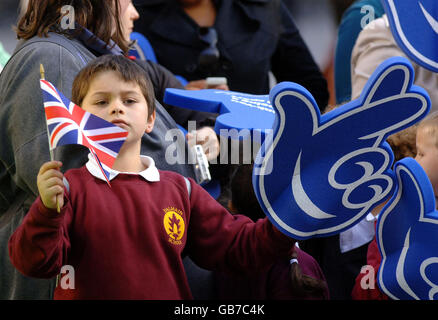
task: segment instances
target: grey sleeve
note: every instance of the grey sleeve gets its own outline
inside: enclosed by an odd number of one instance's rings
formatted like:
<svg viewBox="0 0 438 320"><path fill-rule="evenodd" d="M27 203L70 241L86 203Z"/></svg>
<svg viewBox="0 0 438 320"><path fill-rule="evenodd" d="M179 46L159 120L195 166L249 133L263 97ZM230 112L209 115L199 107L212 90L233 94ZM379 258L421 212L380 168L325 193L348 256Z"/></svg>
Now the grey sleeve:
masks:
<svg viewBox="0 0 438 320"><path fill-rule="evenodd" d="M81 66L73 55L59 45L47 42L43 44L39 43L30 44L15 55L8 66L8 70L4 69L0 83L0 137L2 137L2 145L0 153L0 158L14 184L19 188L36 196L38 194L36 179L40 166L45 162L50 160L48 141L42 96L40 85L40 64L44 64L45 72L45 78L56 86L67 98L71 98L71 89L74 78ZM64 162L64 168L72 166L71 162L72 156L61 150L56 153L55 159Z"/></svg>

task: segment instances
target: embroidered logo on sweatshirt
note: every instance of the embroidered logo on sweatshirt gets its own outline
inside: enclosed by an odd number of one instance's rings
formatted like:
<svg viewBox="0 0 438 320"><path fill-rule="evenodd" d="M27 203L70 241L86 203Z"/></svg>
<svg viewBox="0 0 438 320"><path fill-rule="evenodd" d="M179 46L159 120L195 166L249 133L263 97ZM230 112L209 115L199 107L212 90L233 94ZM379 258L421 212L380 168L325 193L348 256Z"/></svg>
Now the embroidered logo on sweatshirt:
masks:
<svg viewBox="0 0 438 320"><path fill-rule="evenodd" d="M182 241L181 240L184 234L185 228L185 223L183 217L183 212L179 209L172 207L164 209L165 214L163 220L164 228L166 232L169 236L168 241L175 245L181 245Z"/></svg>

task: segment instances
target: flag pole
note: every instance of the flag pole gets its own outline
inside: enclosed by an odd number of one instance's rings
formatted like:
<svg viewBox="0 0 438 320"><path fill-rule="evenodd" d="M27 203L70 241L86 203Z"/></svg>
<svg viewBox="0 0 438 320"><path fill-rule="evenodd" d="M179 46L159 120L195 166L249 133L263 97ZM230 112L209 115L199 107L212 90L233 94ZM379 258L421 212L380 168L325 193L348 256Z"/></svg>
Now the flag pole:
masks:
<svg viewBox="0 0 438 320"><path fill-rule="evenodd" d="M46 121L46 127L48 134L49 149L50 155L50 160L53 161L54 161L54 155L53 151L51 147L50 141L50 137L48 128L47 123L47 119ZM45 72L43 64L40 64L40 72L41 80L45 80ZM60 207L58 201L57 202L57 212L60 213Z"/></svg>

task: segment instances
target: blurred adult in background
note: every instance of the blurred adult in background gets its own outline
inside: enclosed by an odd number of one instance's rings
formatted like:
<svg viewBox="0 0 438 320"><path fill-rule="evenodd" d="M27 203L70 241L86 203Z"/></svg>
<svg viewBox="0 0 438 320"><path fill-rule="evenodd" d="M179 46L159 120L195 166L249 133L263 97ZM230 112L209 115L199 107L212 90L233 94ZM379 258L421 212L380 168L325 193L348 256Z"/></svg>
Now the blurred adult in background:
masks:
<svg viewBox="0 0 438 320"><path fill-rule="evenodd" d="M326 79L329 93L329 105L332 106L335 104L335 96L334 79L333 75L334 71L334 51L336 43L337 29L336 9L331 0L308 0L304 1L298 0L282 0L293 17L295 23L300 32L301 36L308 47L316 63Z"/></svg>
<svg viewBox="0 0 438 320"><path fill-rule="evenodd" d="M383 16L371 22L361 31L353 48L351 62L352 99L357 98L371 75L380 64L387 59L394 56L401 56L409 59L414 69L414 84L424 88L428 93L431 100L431 113L438 110L438 73L424 67L414 61L400 48L395 39L389 24L388 18L385 13ZM418 30L418 37L424 36L420 30Z"/></svg>
<svg viewBox="0 0 438 320"><path fill-rule="evenodd" d="M370 23L384 14L384 10L380 0L356 0L344 13L338 29L338 36L335 55L335 77L336 105L350 101L351 97L351 54L355 43L360 32Z"/></svg>
<svg viewBox="0 0 438 320"><path fill-rule="evenodd" d="M268 94L270 89L269 71L271 71L278 82L289 81L299 83L310 91L322 110L326 107L329 97L327 83L302 38L288 10L281 0L240 0L236 1L228 0L217 1L213 0L135 0L134 4L139 12L140 18L135 24L134 30L146 36L151 43L159 63L174 73L182 76L188 80L204 79L210 76L227 78L229 90L257 94Z"/></svg>
<svg viewBox="0 0 438 320"><path fill-rule="evenodd" d="M330 0L335 10L336 17L336 21L339 23L343 14L347 9L355 0Z"/></svg>
<svg viewBox="0 0 438 320"><path fill-rule="evenodd" d="M181 76L190 81L202 80L208 77L226 77L229 90L254 94L269 94L272 82L270 77L272 73L277 82L288 81L299 83L312 93L320 109L324 110L328 103L329 95L326 81L302 37L289 11L281 0L133 0L141 18L135 22L134 30L144 35L150 41L158 62L173 73ZM211 165L212 177L220 181L221 193L218 201L226 207L230 194L230 180L233 165Z"/></svg>
<svg viewBox="0 0 438 320"><path fill-rule="evenodd" d="M196 134L188 132L187 137L189 145L200 144L206 154L208 160L215 159L219 153L219 141L216 134L213 129L215 119L216 115L209 113L196 111L189 109L168 105L163 102L165 90L165 88L172 88L185 89L178 79L172 73L162 66L145 59L134 59L145 68L152 71L149 74L153 81L155 97L172 117L176 123L187 130L189 121L196 121ZM130 43L130 53L132 48L136 48L135 43L131 43L131 38L130 36L133 31L134 23L139 17L138 12L130 0L127 8L121 18L121 23L123 37L127 43ZM215 86L214 89L227 89L227 86ZM193 84L189 83L185 88L196 89L200 88L193 88Z"/></svg>

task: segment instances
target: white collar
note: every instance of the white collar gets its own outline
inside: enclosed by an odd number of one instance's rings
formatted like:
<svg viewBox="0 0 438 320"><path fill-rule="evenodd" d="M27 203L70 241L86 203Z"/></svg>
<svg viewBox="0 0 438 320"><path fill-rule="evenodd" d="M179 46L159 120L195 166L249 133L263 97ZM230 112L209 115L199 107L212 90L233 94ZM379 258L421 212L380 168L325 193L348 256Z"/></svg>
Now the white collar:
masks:
<svg viewBox="0 0 438 320"><path fill-rule="evenodd" d="M156 168L154 160L150 157L146 156L141 156L141 160L147 169L144 170L138 173L124 172L120 172L112 169L102 164L106 170L110 173L109 181L113 179L120 173L127 174L140 175L146 180L150 182L156 182L160 181L160 175L158 169ZM88 153L88 161L86 165L87 170L95 177L104 181L106 181L104 176L97 164L94 158Z"/></svg>

